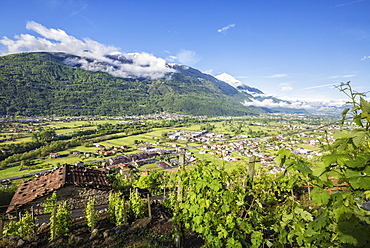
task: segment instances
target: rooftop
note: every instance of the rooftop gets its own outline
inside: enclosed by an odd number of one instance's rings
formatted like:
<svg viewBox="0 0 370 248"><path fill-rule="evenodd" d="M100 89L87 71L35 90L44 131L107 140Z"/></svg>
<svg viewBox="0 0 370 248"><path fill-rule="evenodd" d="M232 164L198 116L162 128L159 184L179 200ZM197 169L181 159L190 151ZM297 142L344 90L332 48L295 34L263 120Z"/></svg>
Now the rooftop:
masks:
<svg viewBox="0 0 370 248"><path fill-rule="evenodd" d="M94 169L80 167L73 165L65 165L54 169L38 177L30 179L19 185L19 186L11 201L10 205L7 210L7 213L15 209L15 206L20 207L41 197L48 195L54 191L59 189L65 186L72 185L80 187L88 187L108 191L112 189L107 177L104 172Z"/></svg>

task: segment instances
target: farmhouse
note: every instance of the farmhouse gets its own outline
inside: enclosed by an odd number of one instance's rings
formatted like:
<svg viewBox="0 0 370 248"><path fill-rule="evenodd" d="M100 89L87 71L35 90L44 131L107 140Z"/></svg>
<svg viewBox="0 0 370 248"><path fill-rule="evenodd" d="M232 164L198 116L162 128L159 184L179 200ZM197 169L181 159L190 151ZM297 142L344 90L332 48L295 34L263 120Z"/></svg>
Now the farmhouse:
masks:
<svg viewBox="0 0 370 248"><path fill-rule="evenodd" d="M50 153L50 158L55 158L60 157L60 154L58 153Z"/></svg>
<svg viewBox="0 0 370 248"><path fill-rule="evenodd" d="M30 179L19 185L18 189L13 197L9 206L6 212L9 213L15 210L22 210L30 208L32 206L39 213L43 211L42 205L46 198L50 197L53 191L57 191L58 201L67 201L67 203L71 209L80 208L84 207L90 196L94 197L97 205L106 204L108 203L108 195L112 188L105 173L98 170L71 165L66 165L56 168L40 176Z"/></svg>

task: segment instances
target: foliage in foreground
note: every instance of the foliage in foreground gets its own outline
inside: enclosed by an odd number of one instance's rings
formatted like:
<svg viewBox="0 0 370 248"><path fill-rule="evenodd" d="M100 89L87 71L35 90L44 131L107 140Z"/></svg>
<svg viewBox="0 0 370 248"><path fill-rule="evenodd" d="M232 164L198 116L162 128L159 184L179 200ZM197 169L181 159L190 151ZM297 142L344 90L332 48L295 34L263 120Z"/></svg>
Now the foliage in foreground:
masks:
<svg viewBox="0 0 370 248"><path fill-rule="evenodd" d="M263 245L270 247L370 247L370 211L364 208L370 195L370 103L363 98L363 94L352 91L350 84L340 84L339 89L350 96L353 107L343 112L343 123L349 111L353 116L353 120L357 125L356 129L339 131L335 135L336 140L334 144L325 146L329 154L322 157L322 164L313 166L293 154L287 149L281 149L275 162L287 168L284 174L277 178L273 175L264 173L258 174L253 177L248 177L246 171L240 171L238 175L229 174L222 168L213 165L199 164L195 169L183 168L178 175L178 192L173 194L172 205L177 237L183 237L184 227L188 228L199 233L205 241L207 247L259 247ZM314 187L306 193L303 189L309 189ZM340 182L340 188L334 184Z"/></svg>
<svg viewBox="0 0 370 248"><path fill-rule="evenodd" d="M21 218L19 221L11 221L6 225L5 226L3 232L4 235L16 235L22 238L26 238L30 236L31 234L35 233L36 227L35 222L30 213L26 212Z"/></svg>

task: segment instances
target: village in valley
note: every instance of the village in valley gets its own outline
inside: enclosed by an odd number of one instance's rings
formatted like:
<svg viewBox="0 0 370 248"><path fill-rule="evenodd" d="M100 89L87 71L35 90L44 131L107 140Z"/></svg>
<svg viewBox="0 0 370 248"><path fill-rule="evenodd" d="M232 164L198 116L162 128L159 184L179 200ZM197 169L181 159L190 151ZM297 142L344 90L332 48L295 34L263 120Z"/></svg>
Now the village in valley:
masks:
<svg viewBox="0 0 370 248"><path fill-rule="evenodd" d="M34 168L43 168L59 166L66 163L96 168L107 173L111 170L119 170L121 174L129 170L141 171L162 170L177 168L179 164L179 154L185 154L185 166L200 160L224 163L231 167L239 161L248 162L251 157L255 157L266 170L275 173L284 169L275 164L274 159L277 151L281 148L287 148L293 153L297 154L309 159L322 155L319 147L333 141L332 132L339 129L338 125L334 122L329 125L313 124L309 122L312 117L295 115L272 115L264 118L260 117L249 121L234 119L226 119L207 122L207 125L195 125L185 128L167 127L163 129L159 128L142 134L115 139L108 138L102 142L92 143L88 145L75 147L71 149L50 152L47 157L34 159L32 162L28 161L29 166L22 166L21 161L7 164L3 169L15 167L24 173L14 173L19 175L26 174ZM89 130L93 125L83 127L76 124L93 123L93 121L115 123L137 122L138 117L126 117L124 121L114 118L86 118L77 118L63 119L55 118L50 122L35 121L25 120L29 123L2 121L3 140L0 146L2 155L10 152L2 144L16 144L23 140L27 140L27 134L47 129L55 130L57 139ZM177 120L186 119L187 117L170 114L150 115L141 118L146 121L171 120ZM74 123L71 128L53 126L52 122L67 123ZM195 130L208 125L213 130ZM273 119L286 119L281 124ZM290 119L295 120L296 124L290 124ZM230 123L229 128L226 123Z"/></svg>
<svg viewBox="0 0 370 248"><path fill-rule="evenodd" d="M107 118L93 117L46 117L35 119L19 119L3 118L0 123L2 136L0 147L2 157L2 167L0 171L1 189L12 188L16 193L2 204L2 212L10 218L17 218L19 213L32 209L33 214L40 215L39 220L44 220L44 202L56 191L59 198L65 200L74 212L73 218L78 218L84 205L93 197L99 209L103 212L107 210L109 194L119 185L124 184L120 189L129 190L136 188L156 198L153 189L144 183L138 183L141 179L160 172L173 174L184 166L190 169L198 163L209 163L221 166L227 170L241 169L246 171L251 162L259 173L278 174L284 172L285 167L278 164L275 159L278 151L283 148L309 161L324 154L320 146L333 142L333 132L339 129L336 119L321 116L283 115L253 116L241 118L222 117L210 119L203 117L190 117L164 113L160 114L137 117ZM25 150L18 155L17 150ZM125 179L131 182L125 185Z"/></svg>

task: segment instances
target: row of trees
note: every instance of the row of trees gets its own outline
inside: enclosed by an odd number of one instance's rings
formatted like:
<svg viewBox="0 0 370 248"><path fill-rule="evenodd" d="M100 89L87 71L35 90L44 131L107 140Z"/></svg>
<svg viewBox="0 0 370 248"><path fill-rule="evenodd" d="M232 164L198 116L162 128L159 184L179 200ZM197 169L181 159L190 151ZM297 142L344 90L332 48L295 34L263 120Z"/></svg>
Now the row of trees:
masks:
<svg viewBox="0 0 370 248"><path fill-rule="evenodd" d="M149 132L151 129L171 126L174 127L179 127L193 123L206 122L205 120L201 120L194 118L185 118L187 119L170 120L166 120L154 122L155 121L134 122L113 124L107 123L97 125L96 129L82 130L76 132L68 135L57 137L55 130L46 129L39 131L32 132L31 135L33 141L14 144L9 144L1 146L1 147L5 152L0 153L0 169L10 164L34 159L40 156L45 156L52 152L56 152L80 145L90 146L94 143L104 140L122 137L129 135L134 135ZM104 138L102 136L116 133L117 135ZM118 137L119 133L125 133Z"/></svg>

